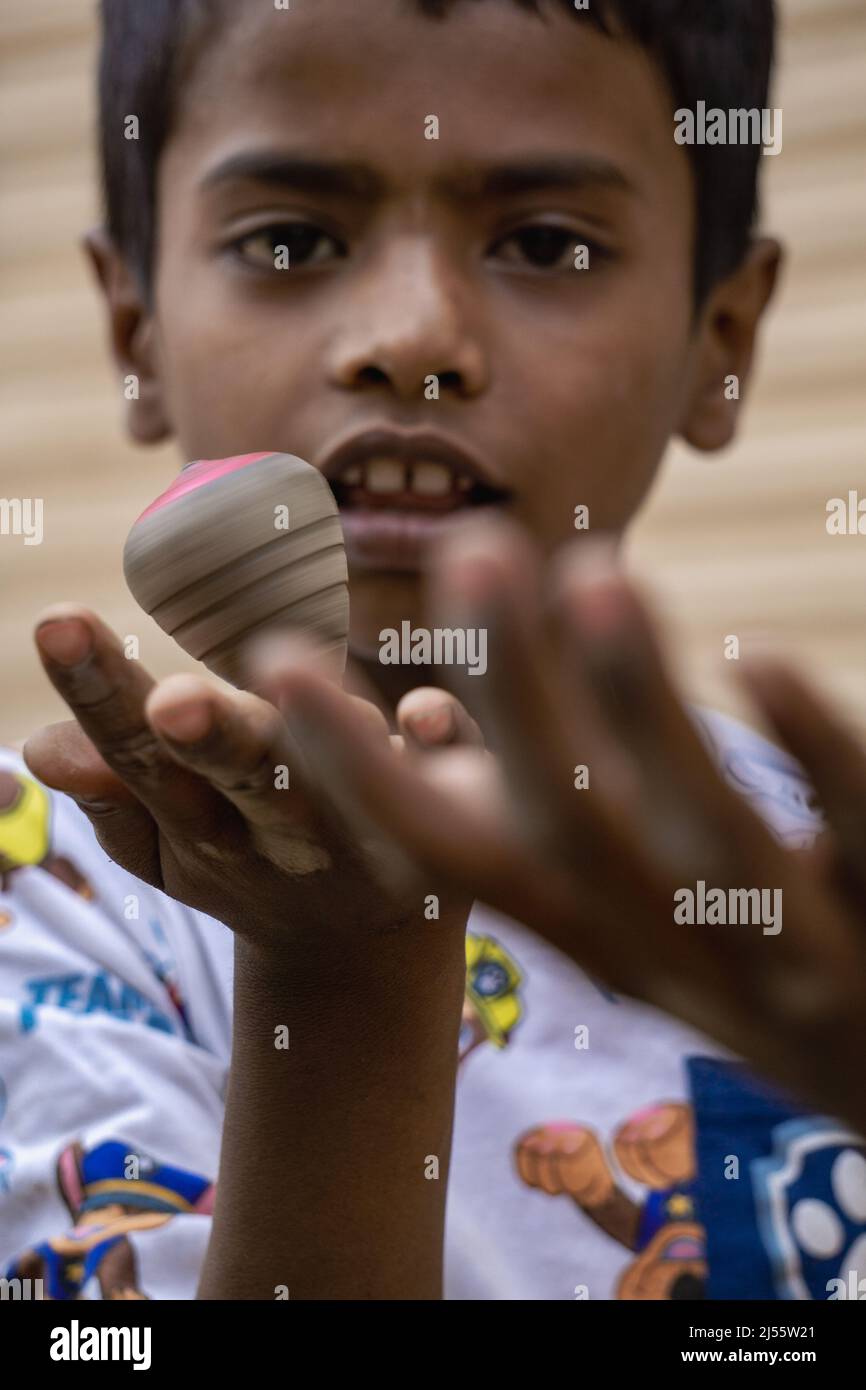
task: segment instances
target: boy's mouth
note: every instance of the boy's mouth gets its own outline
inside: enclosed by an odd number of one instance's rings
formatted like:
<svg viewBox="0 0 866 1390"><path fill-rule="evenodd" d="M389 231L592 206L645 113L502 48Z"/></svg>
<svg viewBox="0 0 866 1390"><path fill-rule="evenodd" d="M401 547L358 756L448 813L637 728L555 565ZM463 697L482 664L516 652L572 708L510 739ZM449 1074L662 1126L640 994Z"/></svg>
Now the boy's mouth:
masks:
<svg viewBox="0 0 866 1390"><path fill-rule="evenodd" d="M425 550L457 514L472 508L505 505L511 493L491 479L489 470L458 444L435 432L404 432L385 427L364 431L339 444L318 463L338 502L349 561L356 568L407 571L419 570Z"/></svg>

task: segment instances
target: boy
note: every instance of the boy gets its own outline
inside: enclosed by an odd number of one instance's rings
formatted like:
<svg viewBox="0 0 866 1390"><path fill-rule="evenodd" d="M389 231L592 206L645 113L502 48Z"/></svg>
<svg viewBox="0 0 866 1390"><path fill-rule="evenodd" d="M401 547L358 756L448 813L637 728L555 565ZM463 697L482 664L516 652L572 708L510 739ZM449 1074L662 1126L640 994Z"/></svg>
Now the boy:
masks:
<svg viewBox="0 0 866 1390"><path fill-rule="evenodd" d="M351 571L353 653L393 705L417 682L417 672L377 663L379 632L424 621L420 573L425 548L472 507L506 510L548 552L573 534L575 506L587 506L593 529L619 535L645 496L672 433L713 450L732 438L739 407L722 389L726 376L748 379L758 323L774 287L779 248L752 238L758 147L682 148L671 138L676 107L765 108L774 33L770 3L606 3L581 11L563 3L308 0L294 5L106 2L101 126L108 229L89 237L121 373L139 379L128 426L142 443L175 436L185 459L285 448L322 467L340 500ZM34 741L27 758L42 780L86 801L106 856L69 800L46 797L10 759L9 962L3 1017L8 1254L51 1281L52 1295L192 1297L207 1243L229 1048L232 928L235 932L233 1081L223 1151L255 1153L257 1185L224 1183L205 1293L234 1297L436 1297L464 957L465 903L444 896L434 936L418 895L382 892L346 825L338 788L304 784L278 807L255 771L278 763L283 733L251 695L232 702L188 677L152 689L93 617L62 608L44 620L42 657L90 742L65 729ZM730 1230L730 1212L705 1225L701 1205L720 1204L720 1174L696 1163L694 1129L721 1099L725 1150L767 1160L783 1121L770 1104L738 1089L701 1035L601 989L540 937L502 918L472 914L449 1203L446 1294L459 1298L569 1298L823 1295L851 1245L855 1210L831 1213L843 1234L828 1251L783 1202L777 1230L757 1227L758 1167L736 1184L738 1255L720 1261L712 1244ZM800 841L813 829L795 770L753 736L708 716L707 731L781 835ZM476 737L461 709L421 694L402 705L403 736L432 744ZM255 688L286 700L292 736L315 764L316 742L290 714L304 676L261 660ZM292 1242L269 1245L253 1279L231 1261L239 1228L264 1245L289 1212ZM817 1128L824 1167L854 1152L849 1138ZM372 1232L385 1223L404 1238L368 1257ZM140 140L122 138L128 113L139 115ZM274 1093L269 1116L250 1108L259 1092Z"/></svg>

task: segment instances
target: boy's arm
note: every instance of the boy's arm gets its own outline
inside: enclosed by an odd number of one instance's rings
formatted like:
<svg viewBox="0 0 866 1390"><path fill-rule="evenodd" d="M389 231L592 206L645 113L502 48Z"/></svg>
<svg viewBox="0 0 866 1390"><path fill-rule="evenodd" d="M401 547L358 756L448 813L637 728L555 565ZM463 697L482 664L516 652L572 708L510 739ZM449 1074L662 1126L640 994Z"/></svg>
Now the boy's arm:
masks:
<svg viewBox="0 0 866 1390"><path fill-rule="evenodd" d="M237 969L233 1059L213 1241L201 1296L274 1298L287 1288L291 1298L436 1297L440 1291L444 1202L465 956L467 902L439 892L435 875L419 883L398 866L338 785L323 786L320 751L302 714L305 705L329 702L349 738L367 731L390 747L385 720L372 707L337 690L284 654L253 664L252 677L267 699L194 677L172 677L157 686L138 663L126 659L116 638L92 613L67 606L51 615L56 631L39 634L43 663L76 718L29 739L24 754L33 775L73 796L88 816L105 851L131 873L231 926L236 936ZM447 703L452 716L444 742L478 735L450 696L431 691L438 709ZM424 911L432 893L439 906L431 921Z"/></svg>
<svg viewBox="0 0 866 1390"><path fill-rule="evenodd" d="M439 1299L441 1294L444 1219L459 1023L465 968L463 954L445 937L421 944L413 927L391 935L378 951L347 952L316 979L298 963L252 948L236 937L233 1050L212 1236L198 1294L204 1299Z"/></svg>

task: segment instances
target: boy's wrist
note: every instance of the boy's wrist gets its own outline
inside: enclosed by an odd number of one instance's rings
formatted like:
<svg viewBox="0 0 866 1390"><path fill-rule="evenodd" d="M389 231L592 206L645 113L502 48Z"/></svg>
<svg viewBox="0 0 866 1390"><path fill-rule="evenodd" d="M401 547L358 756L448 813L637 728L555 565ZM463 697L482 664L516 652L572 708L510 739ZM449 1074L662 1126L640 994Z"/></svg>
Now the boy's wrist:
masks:
<svg viewBox="0 0 866 1390"><path fill-rule="evenodd" d="M356 1028L363 1029L367 1018L385 1033L398 1029L402 1020L428 1029L438 1000L448 1014L448 999L461 998L465 972L465 935L467 912L448 921L398 926L376 937L350 943L344 938L333 938L314 947L288 932L286 941L276 946L271 936L264 942L236 930L234 948L235 974L235 1026L242 1025L245 1019L261 1020L262 1010L286 1006L295 1018L327 1016L330 1011L350 1011ZM423 998L423 1012L417 1006Z"/></svg>

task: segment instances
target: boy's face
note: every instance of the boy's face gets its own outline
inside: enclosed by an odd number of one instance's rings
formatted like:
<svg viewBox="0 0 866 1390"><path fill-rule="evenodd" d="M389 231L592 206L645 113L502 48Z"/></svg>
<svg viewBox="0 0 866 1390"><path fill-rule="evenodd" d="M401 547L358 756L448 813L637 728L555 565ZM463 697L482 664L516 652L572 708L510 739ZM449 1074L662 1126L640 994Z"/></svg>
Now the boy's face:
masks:
<svg viewBox="0 0 866 1390"><path fill-rule="evenodd" d="M647 53L546 6L543 20L507 3L458 4L444 23L430 21L404 0L295 0L286 11L248 2L195 64L158 172L158 252L150 349L165 424L189 459L275 449L295 453L324 468L342 503L351 573L353 645L358 655L377 650L379 629L422 618L419 575L425 544L480 499L509 510L547 551L574 535L575 507L586 505L592 530L619 533L640 504L671 434L685 431L708 389L692 322L694 195L687 155L674 142L670 97ZM378 429L435 436L419 442L363 438ZM275 268L275 248L288 247L289 268ZM575 268L576 247L588 245L588 268ZM361 449L339 457L334 450L357 439Z"/></svg>

